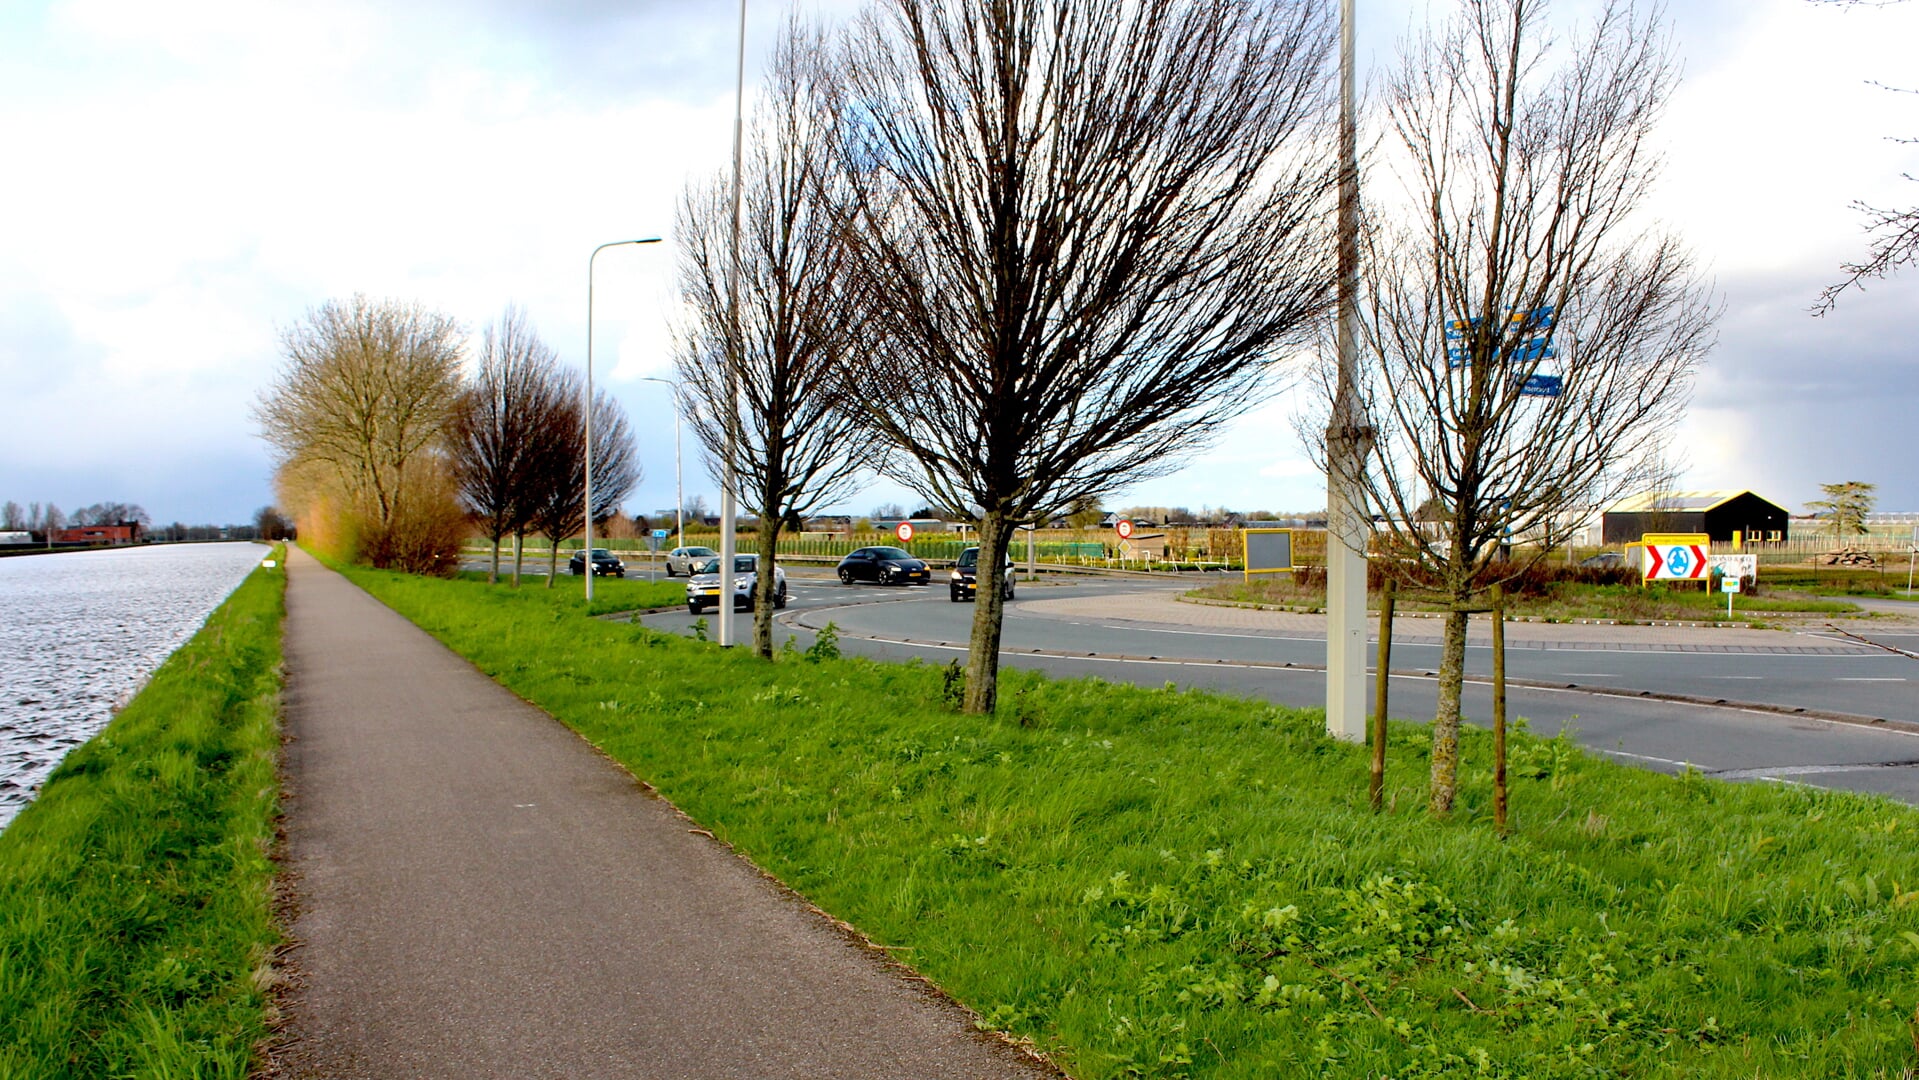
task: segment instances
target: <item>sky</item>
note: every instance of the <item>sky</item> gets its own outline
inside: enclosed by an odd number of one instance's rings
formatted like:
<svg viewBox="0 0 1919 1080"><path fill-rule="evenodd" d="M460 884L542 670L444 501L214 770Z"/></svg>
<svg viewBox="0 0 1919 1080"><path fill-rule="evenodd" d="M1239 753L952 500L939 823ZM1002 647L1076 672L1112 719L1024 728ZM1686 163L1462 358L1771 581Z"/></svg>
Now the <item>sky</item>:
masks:
<svg viewBox="0 0 1919 1080"><path fill-rule="evenodd" d="M646 475L626 509L644 514L674 505L674 413L655 377L671 375L671 320L677 317L672 217L680 190L729 167L738 9L727 0L453 0L264 2L260 0L8 0L0 13L0 500L52 502L69 511L97 501L141 503L156 521L241 522L272 500L270 455L248 412L280 363L279 336L318 304L357 293L418 303L450 314L474 333L515 304L568 363L585 365L588 253L605 241L659 235L666 244L608 249L597 260L593 375L631 414ZM1666 6L1685 76L1657 133L1667 165L1648 218L1679 233L1706 269L1725 310L1676 446L1686 488L1750 488L1798 512L1826 481L1874 482L1881 510L1919 510L1919 273L1871 283L1821 319L1807 314L1817 294L1866 243L1853 201L1897 208L1919 202L1919 144L1919 96L1875 86L1918 87L1919 3L1843 8L1801 0L1671 0ZM1308 511L1325 505L1325 485L1293 433L1299 401L1282 392L1173 474L1112 493L1106 504ZM1406 30L1451 7L1447 0L1357 0L1361 73L1389 64ZM749 106L761 63L787 5L751 0L746 43ZM909 490L878 479L842 507L853 514L917 501ZM684 468L687 496L719 500L688 432ZM816 0L802 10L830 20L857 10L857 0ZM1593 0L1561 0L1554 20L1570 30Z"/></svg>

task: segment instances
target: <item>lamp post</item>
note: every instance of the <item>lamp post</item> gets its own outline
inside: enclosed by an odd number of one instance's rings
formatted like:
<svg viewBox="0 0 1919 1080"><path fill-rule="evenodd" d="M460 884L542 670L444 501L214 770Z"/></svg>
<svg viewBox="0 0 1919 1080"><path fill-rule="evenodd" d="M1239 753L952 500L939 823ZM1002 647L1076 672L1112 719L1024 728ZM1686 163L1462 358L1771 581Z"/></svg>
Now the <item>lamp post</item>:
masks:
<svg viewBox="0 0 1919 1080"><path fill-rule="evenodd" d="M1338 239L1337 385L1327 437L1328 493L1327 588L1328 615L1326 725L1330 736L1356 742L1366 738L1365 663L1366 536L1368 529L1358 482L1373 436L1361 415L1355 386L1358 252L1357 245L1358 175L1356 154L1354 0L1341 1Z"/></svg>
<svg viewBox="0 0 1919 1080"><path fill-rule="evenodd" d="M669 386L674 391L673 404L675 415L675 464L676 486L676 532L675 547L684 547L684 514L683 475L681 467L681 430L682 414L679 402L679 385L671 380L658 377L643 377L640 381L650 381Z"/></svg>
<svg viewBox="0 0 1919 1080"><path fill-rule="evenodd" d="M737 444L738 402L737 376L743 352L740 334L739 289L741 262L742 169L744 61L747 7L746 0L740 0L736 74L736 110L733 149L731 251L728 279L729 333L726 378L725 453L722 465L720 591L718 637L722 648L734 645L734 578L736 549L736 482L735 457Z"/></svg>
<svg viewBox="0 0 1919 1080"><path fill-rule="evenodd" d="M587 328L587 371L583 409L584 441L584 526L583 567L585 582L585 599L590 603L593 598L595 577L592 556L592 456L591 423L593 404L593 267L598 254L607 247L659 243L660 237L608 242L595 247L589 257Z"/></svg>

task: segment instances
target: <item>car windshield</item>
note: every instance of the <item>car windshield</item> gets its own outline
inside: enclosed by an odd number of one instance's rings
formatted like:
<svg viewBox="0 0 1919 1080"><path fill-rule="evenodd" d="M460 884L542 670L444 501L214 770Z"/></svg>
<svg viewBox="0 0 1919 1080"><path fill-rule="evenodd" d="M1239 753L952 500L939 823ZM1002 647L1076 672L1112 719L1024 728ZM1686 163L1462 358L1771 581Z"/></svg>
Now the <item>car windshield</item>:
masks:
<svg viewBox="0 0 1919 1080"><path fill-rule="evenodd" d="M699 557L710 558L716 556L718 553L707 547L696 547L687 549L684 554L689 557Z"/></svg>
<svg viewBox="0 0 1919 1080"><path fill-rule="evenodd" d="M741 555L736 557L734 573L754 573L756 566L756 555ZM695 572L702 574L718 574L720 570L720 559L712 558L696 567Z"/></svg>
<svg viewBox="0 0 1919 1080"><path fill-rule="evenodd" d="M978 548L967 548L959 555L958 565L963 568L972 568L976 566L978 559Z"/></svg>
<svg viewBox="0 0 1919 1080"><path fill-rule="evenodd" d="M602 560L611 558L611 553L606 549L595 548L591 552L591 557L597 560Z"/></svg>
<svg viewBox="0 0 1919 1080"><path fill-rule="evenodd" d="M891 547L881 547L872 549L875 556L880 559L887 560L904 560L914 558L911 554L903 549Z"/></svg>

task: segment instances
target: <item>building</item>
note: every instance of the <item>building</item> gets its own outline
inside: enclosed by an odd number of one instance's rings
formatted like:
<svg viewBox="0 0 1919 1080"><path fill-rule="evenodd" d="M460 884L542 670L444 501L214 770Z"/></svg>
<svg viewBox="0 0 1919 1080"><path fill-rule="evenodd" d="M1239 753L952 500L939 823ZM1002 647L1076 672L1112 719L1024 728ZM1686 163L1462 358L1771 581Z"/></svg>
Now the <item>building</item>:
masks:
<svg viewBox="0 0 1919 1080"><path fill-rule="evenodd" d="M1736 533L1740 544L1784 541L1790 537L1788 510L1748 490L1723 490L1715 491L1653 491L1631 496L1608 508L1602 516L1603 541L1608 545L1634 543L1649 533L1690 533L1707 535L1713 544L1734 544Z"/></svg>
<svg viewBox="0 0 1919 1080"><path fill-rule="evenodd" d="M145 540L144 531L137 522L124 522L117 525L97 525L79 526L54 530L50 543L56 546L114 546L140 543Z"/></svg>
<svg viewBox="0 0 1919 1080"><path fill-rule="evenodd" d="M0 531L0 546L23 546L30 545L34 542L31 533L26 531Z"/></svg>

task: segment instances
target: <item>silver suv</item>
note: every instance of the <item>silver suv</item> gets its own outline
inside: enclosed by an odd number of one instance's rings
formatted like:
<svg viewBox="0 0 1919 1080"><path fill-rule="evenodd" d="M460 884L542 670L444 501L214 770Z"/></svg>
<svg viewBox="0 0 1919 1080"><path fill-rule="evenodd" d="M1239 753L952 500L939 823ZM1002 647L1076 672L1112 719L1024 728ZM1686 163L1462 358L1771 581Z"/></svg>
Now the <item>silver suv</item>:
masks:
<svg viewBox="0 0 1919 1080"><path fill-rule="evenodd" d="M699 615L707 606L718 608L720 588L720 559L713 558L693 567L686 589L687 606L690 614ZM736 554L734 566L735 611L751 610L754 583L757 579L757 554ZM785 608L787 601L787 584L784 566L775 565L775 608Z"/></svg>

